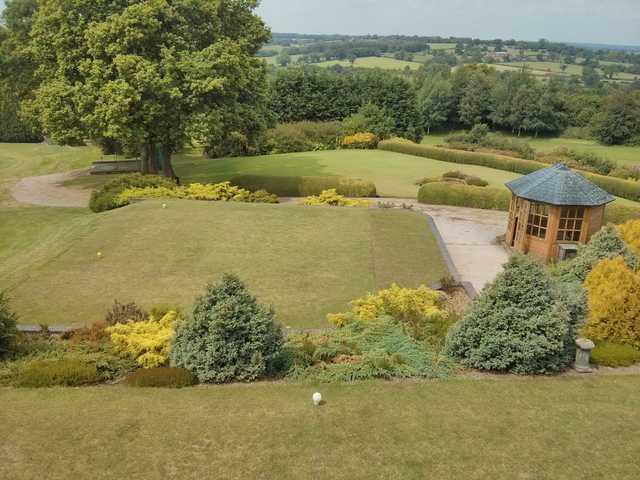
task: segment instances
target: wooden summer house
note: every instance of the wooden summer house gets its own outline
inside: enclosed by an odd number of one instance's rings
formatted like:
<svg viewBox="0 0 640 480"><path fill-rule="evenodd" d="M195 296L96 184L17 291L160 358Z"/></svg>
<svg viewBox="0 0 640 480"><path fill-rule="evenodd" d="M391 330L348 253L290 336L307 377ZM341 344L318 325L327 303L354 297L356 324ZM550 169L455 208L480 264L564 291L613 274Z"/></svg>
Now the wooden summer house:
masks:
<svg viewBox="0 0 640 480"><path fill-rule="evenodd" d="M575 253L578 244L586 244L592 235L600 230L603 224L605 206L614 200L614 197L562 164L557 164L509 182L506 185L512 193L506 243L514 250L523 253L530 253L548 261L567 258Z"/></svg>

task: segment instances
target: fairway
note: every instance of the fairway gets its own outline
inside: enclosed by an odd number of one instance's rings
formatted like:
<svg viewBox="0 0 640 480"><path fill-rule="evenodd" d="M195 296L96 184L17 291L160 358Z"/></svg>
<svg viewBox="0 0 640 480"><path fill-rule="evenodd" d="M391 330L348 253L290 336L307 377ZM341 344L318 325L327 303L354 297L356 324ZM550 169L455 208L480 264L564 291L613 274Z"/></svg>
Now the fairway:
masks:
<svg viewBox="0 0 640 480"><path fill-rule="evenodd" d="M115 299L124 302L134 301L147 308L160 304L170 304L189 309L195 297L202 292L206 283L217 280L226 272L238 274L263 303L275 305L278 320L287 327L325 327L325 314L346 310L349 301L395 282L410 287L436 282L447 273L436 244L424 216L407 211L229 203L217 203L174 200L163 210L159 201L149 201L101 214L93 214L81 209L46 209L36 208L0 210L0 275L23 322L33 324L63 324L88 323L101 319Z"/></svg>
<svg viewBox="0 0 640 480"><path fill-rule="evenodd" d="M370 382L347 385L297 385L282 383L266 383L176 390L105 387L73 389L0 389L0 403L12 407L0 409L4 448L0 448L0 478L16 480L36 479L65 480L72 478L111 479L319 479L518 479L563 480L583 478L627 480L636 479L640 466L638 431L640 427L640 376L534 378L470 379L423 382ZM311 405L312 392L321 391L327 404L317 409Z"/></svg>

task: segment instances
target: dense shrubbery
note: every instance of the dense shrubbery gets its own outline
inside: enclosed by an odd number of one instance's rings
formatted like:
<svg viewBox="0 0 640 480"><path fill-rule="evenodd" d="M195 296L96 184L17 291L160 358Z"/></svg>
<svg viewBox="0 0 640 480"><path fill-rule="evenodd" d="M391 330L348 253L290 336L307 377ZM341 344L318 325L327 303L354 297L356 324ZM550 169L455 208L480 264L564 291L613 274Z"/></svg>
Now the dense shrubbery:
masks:
<svg viewBox="0 0 640 480"><path fill-rule="evenodd" d="M588 321L582 332L590 338L597 340L605 340L616 343L631 345L640 349L640 274L629 267L622 256L611 259L605 259L595 265L587 277L584 285L588 295L589 313Z"/></svg>
<svg viewBox="0 0 640 480"><path fill-rule="evenodd" d="M431 337L436 332L440 330L440 326L447 321L448 313L444 308L444 299L441 293L422 286L416 289L402 288L396 284L392 284L390 288L373 293L351 302L352 309L349 313L331 314L326 318L336 326L343 326L352 321L370 322L382 317L389 317L400 325L413 338L421 340Z"/></svg>
<svg viewBox="0 0 640 480"><path fill-rule="evenodd" d="M340 138L343 136L344 129L340 122L323 122L301 121L302 122L286 123L279 124L275 127L266 131L261 149L261 154L276 154L334 149L338 147Z"/></svg>
<svg viewBox="0 0 640 480"><path fill-rule="evenodd" d="M91 210L95 212L101 212L120 207L117 200L118 196L124 191L131 188L137 188L158 187L171 188L175 186L174 182L164 177L149 175L132 174L130 175L120 176L109 181L100 188L94 191L91 196L90 205Z"/></svg>
<svg viewBox="0 0 640 480"><path fill-rule="evenodd" d="M336 189L330 189L322 192L318 195L306 197L303 201L303 205L312 206L323 206L346 207L361 207L366 208L370 206L369 201L368 200L354 199L350 199L337 193Z"/></svg>
<svg viewBox="0 0 640 480"><path fill-rule="evenodd" d="M610 172L610 176L623 179L630 180L640 181L640 165L633 165L631 166L625 165L621 166L617 166Z"/></svg>
<svg viewBox="0 0 640 480"><path fill-rule="evenodd" d="M376 186L371 182L362 180L336 176L284 176L242 175L234 177L230 180L232 184L251 191L265 190L283 197L302 197L320 194L323 190L334 189L340 194L349 197L377 197Z"/></svg>
<svg viewBox="0 0 640 480"><path fill-rule="evenodd" d="M379 149L423 157L443 161L454 163L478 165L522 174L528 174L545 167L546 165L535 161L484 153L463 151L418 144L404 140L391 139L379 143L378 147Z"/></svg>
<svg viewBox="0 0 640 480"><path fill-rule="evenodd" d="M580 152L564 147L560 147L552 152L543 154L538 154L535 159L549 164L563 163L571 167L600 174L606 176L611 174L616 168L616 163L612 161L589 152Z"/></svg>
<svg viewBox="0 0 640 480"><path fill-rule="evenodd" d="M444 139L450 148L463 150L474 151L480 149L489 149L504 152L504 154L531 160L535 159L535 151L526 141L500 135L489 133L489 129L486 125L480 124L475 126L470 132L451 135Z"/></svg>
<svg viewBox="0 0 640 480"><path fill-rule="evenodd" d="M377 378L407 378L411 377L442 378L450 374L451 370L449 363L428 350L423 343L412 338L404 332L402 326L388 316L365 322L351 321L325 335L304 335L291 337L288 342L291 364L289 375L290 379L320 382L347 382Z"/></svg>
<svg viewBox="0 0 640 480"><path fill-rule="evenodd" d="M201 382L222 383L234 381L252 381L272 373L281 354L283 343L283 336L280 327L275 323L273 311L258 304L255 298L251 296L246 287L236 276L226 274L219 283L208 286L205 294L196 301L191 319L182 323L177 330L170 355L172 365L188 369L196 375Z"/></svg>
<svg viewBox="0 0 640 480"><path fill-rule="evenodd" d="M174 198L191 200L224 201L255 203L278 203L278 199L276 195L271 194L263 190L252 192L233 185L229 182L224 182L215 184L203 184L195 183L187 186L159 187L131 188L125 190L118 195L115 200L115 204L122 206L129 204L132 199Z"/></svg>
<svg viewBox="0 0 640 480"><path fill-rule="evenodd" d="M375 134L371 133L357 133L355 134L346 136L342 139L340 144L341 148L348 149L376 149L379 142L379 138Z"/></svg>
<svg viewBox="0 0 640 480"><path fill-rule="evenodd" d="M385 139L391 137L394 131L394 121L383 108L382 109L371 103L366 103L354 114L348 117L343 120L344 133L347 135L355 135L364 132L370 132L377 139Z"/></svg>
<svg viewBox="0 0 640 480"><path fill-rule="evenodd" d="M64 386L79 386L97 383L101 381L101 377L95 365L74 359L61 359L59 360L33 361L27 364L17 377L15 384L20 387L29 387L34 388L41 387Z"/></svg>
<svg viewBox="0 0 640 480"><path fill-rule="evenodd" d="M8 355L11 351L14 345L16 334L17 315L11 310L8 297L4 293L0 291L0 359Z"/></svg>
<svg viewBox="0 0 640 480"><path fill-rule="evenodd" d="M418 202L426 204L459 206L473 208L497 210L508 210L511 196L507 190L492 188L481 187L443 182L431 182L423 185L418 192Z"/></svg>
<svg viewBox="0 0 640 480"><path fill-rule="evenodd" d="M623 367L640 364L640 350L630 345L618 344L604 341L596 342L596 346L592 353L592 362L598 365L613 367Z"/></svg>
<svg viewBox="0 0 640 480"><path fill-rule="evenodd" d="M627 245L636 255L640 256L640 219L638 220L632 220L625 223L619 226L618 230L623 239Z"/></svg>
<svg viewBox="0 0 640 480"><path fill-rule="evenodd" d="M129 323L118 323L106 329L116 352L135 360L138 365L144 368L151 368L163 366L167 363L171 341L175 333L175 329L180 320L178 312L172 311L157 319L151 316L148 320Z"/></svg>
<svg viewBox="0 0 640 480"><path fill-rule="evenodd" d="M176 388L182 388L191 386L197 384L197 378L188 370L181 368L157 367L156 368L142 369L137 370L131 373L125 378L125 383L130 386L135 387Z"/></svg>
<svg viewBox="0 0 640 480"><path fill-rule="evenodd" d="M465 366L478 369L526 374L555 372L565 368L572 361L574 349L575 325L566 305L557 298L553 283L540 264L527 256L513 256L494 282L484 289L463 319L452 327L447 338L446 349L451 356L457 359Z"/></svg>
<svg viewBox="0 0 640 480"><path fill-rule="evenodd" d="M613 225L607 225L600 231L593 236L587 245L579 246L577 256L567 261L559 263L552 271L565 282L584 282L592 268L601 260L614 258L622 255L625 259L628 265L635 269L638 264L638 260L628 248L622 238Z"/></svg>

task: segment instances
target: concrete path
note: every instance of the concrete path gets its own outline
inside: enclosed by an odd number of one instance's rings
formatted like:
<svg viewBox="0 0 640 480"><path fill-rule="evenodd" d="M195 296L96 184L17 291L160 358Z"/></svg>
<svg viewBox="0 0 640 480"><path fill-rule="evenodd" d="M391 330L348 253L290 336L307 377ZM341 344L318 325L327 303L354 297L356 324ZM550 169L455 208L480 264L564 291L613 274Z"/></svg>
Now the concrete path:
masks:
<svg viewBox="0 0 640 480"><path fill-rule="evenodd" d="M68 188L62 185L65 181L89 174L87 169L49 175L24 178L11 188L11 193L17 202L41 206L60 207L88 207L91 191L82 189Z"/></svg>

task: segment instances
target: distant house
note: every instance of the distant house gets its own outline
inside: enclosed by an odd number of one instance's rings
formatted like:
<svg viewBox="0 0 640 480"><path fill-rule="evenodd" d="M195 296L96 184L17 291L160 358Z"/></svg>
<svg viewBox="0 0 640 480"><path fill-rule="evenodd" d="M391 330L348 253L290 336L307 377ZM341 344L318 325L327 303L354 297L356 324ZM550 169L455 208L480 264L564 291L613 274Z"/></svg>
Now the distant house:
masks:
<svg viewBox="0 0 640 480"><path fill-rule="evenodd" d="M509 247L521 253L531 253L546 261L565 258L574 254L578 244L586 244L593 234L600 230L603 225L605 206L616 199L611 195L561 163L509 182L506 185L512 193L506 241Z"/></svg>

